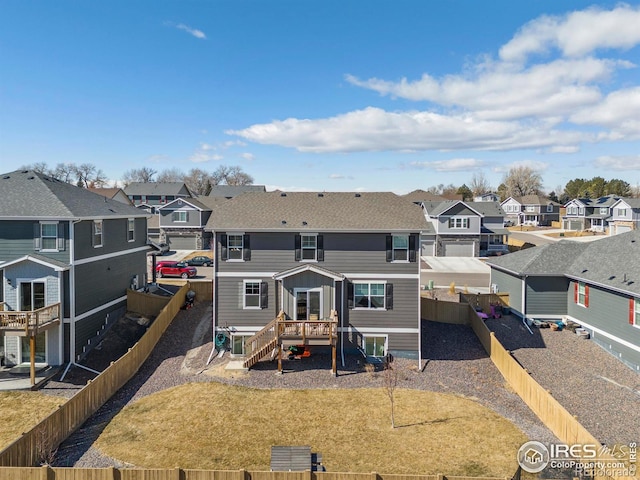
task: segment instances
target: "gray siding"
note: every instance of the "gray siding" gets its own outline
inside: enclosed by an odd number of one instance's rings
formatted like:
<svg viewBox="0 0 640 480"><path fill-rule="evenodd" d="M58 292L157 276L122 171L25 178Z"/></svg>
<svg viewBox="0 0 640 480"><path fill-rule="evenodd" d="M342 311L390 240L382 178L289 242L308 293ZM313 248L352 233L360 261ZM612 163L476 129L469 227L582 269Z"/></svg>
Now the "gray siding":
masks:
<svg viewBox="0 0 640 480"><path fill-rule="evenodd" d="M589 286L589 307L587 308L576 304L574 298L575 282L571 280L567 297L568 307L568 314L579 322L583 321L616 337L640 346L640 329L629 324L629 296L624 295L593 286ZM640 352L625 348L628 357L618 357L625 361L640 365ZM614 344L621 354L624 347L612 340L600 335L600 339L608 344Z"/></svg>
<svg viewBox="0 0 640 480"><path fill-rule="evenodd" d="M93 348L98 344L97 337L103 335L108 325L110 325L122 315L126 312L126 299L118 303L76 322L76 336L75 347L76 359L82 359Z"/></svg>
<svg viewBox="0 0 640 480"><path fill-rule="evenodd" d="M561 316L567 314L567 298L568 280L564 277L528 277L526 280L526 310L527 316L544 315L554 315Z"/></svg>
<svg viewBox="0 0 640 480"><path fill-rule="evenodd" d="M509 301L511 310L522 317L522 279L491 267L491 284L497 285L499 292L505 292L509 293Z"/></svg>
<svg viewBox="0 0 640 480"><path fill-rule="evenodd" d="M263 327L277 316L278 312L278 308L276 300L276 294L275 281L270 277L249 276L245 279L257 279L268 283L268 294L267 307L262 309L243 309L243 278L217 278L214 291L216 302L217 317L216 321L217 325L223 327L227 326L231 327L235 326L252 327Z"/></svg>
<svg viewBox="0 0 640 480"><path fill-rule="evenodd" d="M35 253L67 264L69 260L69 239L68 222L61 222L64 226L64 230L65 246L63 251L55 252L43 252L35 250L34 237L34 225L38 225L39 221L0 221L0 261L10 261L25 255L32 255Z"/></svg>
<svg viewBox="0 0 640 480"><path fill-rule="evenodd" d="M50 268L40 264L32 262L22 262L4 269L4 282L5 302L8 309L16 311L20 310L19 299L19 281L44 280L46 284L45 289L45 299L46 305L54 304L60 301L59 297L60 293L59 276L62 273L54 271ZM11 280L11 285L7 284L7 280Z"/></svg>
<svg viewBox="0 0 640 480"><path fill-rule="evenodd" d="M469 221L469 227L465 229L461 228L449 228L449 220L450 216L443 217L439 217L438 220L437 230L438 234L445 234L468 235L477 235L480 233L480 229L481 219L474 213L470 212L468 217Z"/></svg>
<svg viewBox="0 0 640 480"><path fill-rule="evenodd" d="M135 223L134 242L129 242L127 237L128 227L128 218L119 218L117 219L106 219L103 223L103 243L102 247L93 247L92 243L93 229L93 221L82 221L75 225L74 241L75 245L75 258L76 260L113 253L145 246L147 241L146 218L136 218Z"/></svg>
<svg viewBox="0 0 640 480"><path fill-rule="evenodd" d="M302 272L304 273L283 279L283 309L288 318L294 319L295 307L295 298L294 294L296 288L322 288L323 304L323 318L328 318L332 309L334 308L334 283L332 279L312 272Z"/></svg>
<svg viewBox="0 0 640 480"><path fill-rule="evenodd" d="M164 207L159 210L159 223L160 227L172 227L177 228L186 227L200 227L205 224L201 220L201 212L190 204L184 203L181 205L174 204ZM183 211L187 212L187 222L174 222L172 219L172 214L177 211Z"/></svg>
<svg viewBox="0 0 640 480"><path fill-rule="evenodd" d="M400 333L390 334L373 334L363 333L356 330L352 330L344 334L344 347L346 352L351 354L364 351L363 336L388 336L387 347L388 352L394 355L403 357L418 358L419 343L417 334Z"/></svg>
<svg viewBox="0 0 640 480"><path fill-rule="evenodd" d="M386 234L357 234L323 233L324 245L324 261L316 263L319 267L341 273L419 273L419 262L386 262ZM299 266L305 262L295 261L295 232L277 233L257 233L245 232L250 235L251 260L244 262L236 262L222 261L220 254L220 234L217 235L216 263L218 272L268 272L275 273ZM420 241L416 241L416 255L419 256Z"/></svg>
<svg viewBox="0 0 640 480"><path fill-rule="evenodd" d="M134 275L144 275L146 271L146 253L142 251L75 266L75 275L76 315L79 315L125 295Z"/></svg>

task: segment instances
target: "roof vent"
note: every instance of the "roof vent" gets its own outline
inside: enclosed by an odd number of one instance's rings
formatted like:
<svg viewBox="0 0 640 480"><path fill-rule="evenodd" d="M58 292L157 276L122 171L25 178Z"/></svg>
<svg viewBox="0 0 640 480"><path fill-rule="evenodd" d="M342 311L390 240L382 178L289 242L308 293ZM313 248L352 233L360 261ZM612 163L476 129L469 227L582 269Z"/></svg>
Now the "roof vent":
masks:
<svg viewBox="0 0 640 480"><path fill-rule="evenodd" d="M30 171L26 170L24 170L20 173L27 173Z"/></svg>
<svg viewBox="0 0 640 480"><path fill-rule="evenodd" d="M625 273L623 277L623 282L625 282L626 284L627 280L627 274Z"/></svg>
<svg viewBox="0 0 640 480"><path fill-rule="evenodd" d="M282 220L282 222L280 222L284 225L287 224L286 220Z"/></svg>
<svg viewBox="0 0 640 480"><path fill-rule="evenodd" d="M324 193L320 193L322 192L318 193L318 197L324 197Z"/></svg>
<svg viewBox="0 0 640 480"><path fill-rule="evenodd" d="M280 195L281 197L285 197L287 196L286 192L281 192Z"/></svg>
<svg viewBox="0 0 640 480"><path fill-rule="evenodd" d="M114 210L110 208L109 211L114 212L112 213L116 213L115 210Z"/></svg>
<svg viewBox="0 0 640 480"><path fill-rule="evenodd" d="M303 221L302 224L303 226L307 226L309 224L305 221Z"/></svg>
<svg viewBox="0 0 640 480"><path fill-rule="evenodd" d="M361 194L359 193L355 193L355 197L357 198L361 197Z"/></svg>
<svg viewBox="0 0 640 480"><path fill-rule="evenodd" d="M586 273L588 270L589 269L584 269L583 268L582 273Z"/></svg>
<svg viewBox="0 0 640 480"><path fill-rule="evenodd" d="M11 176L7 175L2 178L4 179L10 179L10 177Z"/></svg>

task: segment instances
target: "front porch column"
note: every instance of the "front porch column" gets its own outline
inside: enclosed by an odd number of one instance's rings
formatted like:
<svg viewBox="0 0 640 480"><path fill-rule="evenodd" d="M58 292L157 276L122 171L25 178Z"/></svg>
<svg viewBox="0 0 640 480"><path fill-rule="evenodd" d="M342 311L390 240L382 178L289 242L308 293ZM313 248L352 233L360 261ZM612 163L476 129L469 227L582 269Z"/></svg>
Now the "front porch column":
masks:
<svg viewBox="0 0 640 480"><path fill-rule="evenodd" d="M36 341L35 332L31 332L29 342L30 340L30 383L32 387L35 385L35 361Z"/></svg>

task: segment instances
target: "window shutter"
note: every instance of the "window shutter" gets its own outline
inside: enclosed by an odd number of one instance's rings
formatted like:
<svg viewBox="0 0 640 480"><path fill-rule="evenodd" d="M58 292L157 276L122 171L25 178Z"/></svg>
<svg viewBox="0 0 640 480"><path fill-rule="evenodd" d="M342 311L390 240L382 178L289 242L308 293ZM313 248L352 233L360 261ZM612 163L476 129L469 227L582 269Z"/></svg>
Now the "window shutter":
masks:
<svg viewBox="0 0 640 480"><path fill-rule="evenodd" d="M191 213L187 211L185 215L185 219L188 223L189 219L189 213Z"/></svg>
<svg viewBox="0 0 640 480"><path fill-rule="evenodd" d="M635 322L635 302L634 298L630 298L629 301L629 324L634 326Z"/></svg>
<svg viewBox="0 0 640 480"><path fill-rule="evenodd" d="M172 212L171 217L172 222L176 222L178 217L177 212L173 211L175 212Z"/></svg>
<svg viewBox="0 0 640 480"><path fill-rule="evenodd" d="M261 282L260 289L260 308L265 309L263 308L267 308L268 304L268 286L267 282Z"/></svg>
<svg viewBox="0 0 640 480"><path fill-rule="evenodd" d="M574 285L574 303L578 304L578 299L579 285L577 281Z"/></svg>
<svg viewBox="0 0 640 480"><path fill-rule="evenodd" d="M301 235L297 234L295 236L295 261L301 261L302 254L301 251Z"/></svg>
<svg viewBox="0 0 640 480"><path fill-rule="evenodd" d="M63 223L58 223L57 230L57 248L60 252L65 250L65 239L64 230L65 224Z"/></svg>
<svg viewBox="0 0 640 480"><path fill-rule="evenodd" d="M585 285L585 307L589 308L589 286L587 285Z"/></svg>
<svg viewBox="0 0 640 480"><path fill-rule="evenodd" d="M393 308L393 284L387 283L385 286L385 306L387 310L392 310Z"/></svg>
<svg viewBox="0 0 640 480"><path fill-rule="evenodd" d="M321 262L324 261L324 252L323 239L323 235L317 235L317 261Z"/></svg>
<svg viewBox="0 0 640 480"><path fill-rule="evenodd" d="M347 281L347 303L348 309L353 309L354 307L354 286L352 282Z"/></svg>
<svg viewBox="0 0 640 480"><path fill-rule="evenodd" d="M417 236L415 235L410 235L409 238L409 262L416 262L416 243Z"/></svg>
<svg viewBox="0 0 640 480"><path fill-rule="evenodd" d="M221 234L220 238L221 248L221 260L225 261L228 260L227 235L225 234Z"/></svg>
<svg viewBox="0 0 640 480"><path fill-rule="evenodd" d="M387 235L386 238L386 260L387 262L391 262L393 258L393 254L392 247L393 238L391 235Z"/></svg>
<svg viewBox="0 0 640 480"><path fill-rule="evenodd" d="M34 250L39 251L41 248L41 227L39 223L35 223L34 226Z"/></svg>
<svg viewBox="0 0 640 480"><path fill-rule="evenodd" d="M246 235L243 235L243 260L248 262L251 258L250 240L250 236L248 234L244 234Z"/></svg>

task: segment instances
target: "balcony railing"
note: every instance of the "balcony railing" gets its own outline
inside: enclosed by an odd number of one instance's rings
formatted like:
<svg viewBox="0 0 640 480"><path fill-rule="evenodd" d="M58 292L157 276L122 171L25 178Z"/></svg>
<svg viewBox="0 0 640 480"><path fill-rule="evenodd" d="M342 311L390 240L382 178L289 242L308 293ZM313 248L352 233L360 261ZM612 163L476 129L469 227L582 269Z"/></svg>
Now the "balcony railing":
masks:
<svg viewBox="0 0 640 480"><path fill-rule="evenodd" d="M16 331L23 330L27 333L31 331L36 331L49 325L60 319L60 303L56 303L36 310L28 311L7 311L4 304L0 305L0 330L12 330Z"/></svg>

